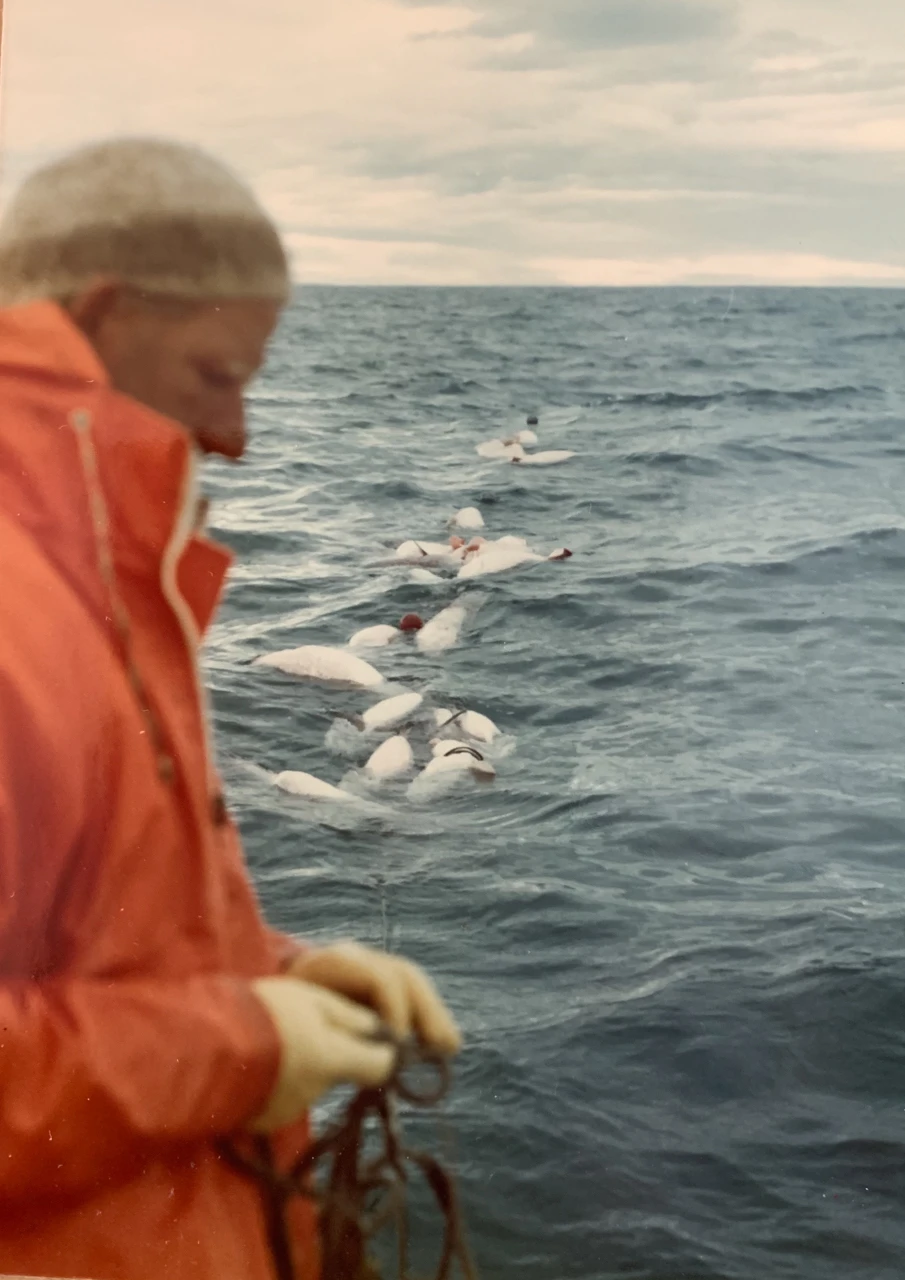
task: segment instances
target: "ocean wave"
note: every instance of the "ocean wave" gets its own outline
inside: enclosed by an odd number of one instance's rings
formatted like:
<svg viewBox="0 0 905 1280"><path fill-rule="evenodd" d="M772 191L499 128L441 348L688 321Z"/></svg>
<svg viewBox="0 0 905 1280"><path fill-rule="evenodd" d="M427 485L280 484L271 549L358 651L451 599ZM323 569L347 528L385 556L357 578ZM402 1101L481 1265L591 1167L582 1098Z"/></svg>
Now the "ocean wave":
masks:
<svg viewBox="0 0 905 1280"><path fill-rule="evenodd" d="M682 473L711 476L718 474L725 469L718 460L711 458L668 450L661 450L654 452L634 452L623 455L623 460L630 464L642 464L653 469L660 469Z"/></svg>
<svg viewBox="0 0 905 1280"><path fill-rule="evenodd" d="M848 401L854 398L873 398L885 395L884 389L876 384L865 383L861 385L847 384L793 388L782 388L765 386L733 388L722 391L702 393L672 391L668 390L618 393L606 393L588 402L587 407L642 407L649 406L667 409L707 409L717 406L739 405L756 408L775 409L796 406L817 406L838 400Z"/></svg>
<svg viewBox="0 0 905 1280"><path fill-rule="evenodd" d="M230 793L267 912L276 925L317 941L350 934L427 964L464 1025L467 1040L443 1124L455 1128L463 1195L481 1272L541 1280L610 1280L614 1276L792 1280L898 1279L905 1267L899 1209L903 893L901 721L905 487L899 455L905 371L886 339L904 331L895 294L822 291L345 291L301 290L252 402L254 443L241 469L217 464L209 477L216 527L242 554L211 639L208 667ZM437 609L460 594L456 583L426 589L374 560L409 535L443 539L453 509L479 505L492 535L519 533L539 549L571 545L573 560L482 583L483 606L459 646L428 660L411 646L373 656L379 671L438 705L467 705L492 717L513 744L492 785L415 808L387 790L389 820L331 826L271 785L275 771L300 768L335 783L361 758L353 743L325 740L336 720L367 708L379 695L314 687L247 665L259 652L304 643L344 644L355 629ZM579 448L581 457L556 473L478 464L474 443L519 428L536 412L541 448ZM405 1119L423 1146L435 1143L431 1117Z"/></svg>

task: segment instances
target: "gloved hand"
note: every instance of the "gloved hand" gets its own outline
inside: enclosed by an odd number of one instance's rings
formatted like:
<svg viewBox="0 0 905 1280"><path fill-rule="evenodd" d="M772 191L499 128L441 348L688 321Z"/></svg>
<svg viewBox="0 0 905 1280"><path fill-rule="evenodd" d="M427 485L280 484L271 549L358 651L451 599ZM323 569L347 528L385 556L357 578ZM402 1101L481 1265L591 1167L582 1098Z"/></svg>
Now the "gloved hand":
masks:
<svg viewBox="0 0 905 1280"><path fill-rule="evenodd" d="M461 1046L461 1037L458 1027L426 974L417 966L401 958L373 950L352 942L345 942L304 953L293 961L287 972L300 979L317 985L373 1009L398 1037L403 1038L413 1034L427 1046L444 1054L455 1054Z"/></svg>
<svg viewBox="0 0 905 1280"><path fill-rule="evenodd" d="M389 1077L395 1064L395 1046L367 1039L380 1029L380 1021L374 1012L320 987L288 976L258 979L250 985L272 1019L281 1044L280 1065L277 1080L264 1111L251 1124L252 1131L269 1133L295 1122L329 1089L342 1082L364 1087L377 1087Z"/></svg>

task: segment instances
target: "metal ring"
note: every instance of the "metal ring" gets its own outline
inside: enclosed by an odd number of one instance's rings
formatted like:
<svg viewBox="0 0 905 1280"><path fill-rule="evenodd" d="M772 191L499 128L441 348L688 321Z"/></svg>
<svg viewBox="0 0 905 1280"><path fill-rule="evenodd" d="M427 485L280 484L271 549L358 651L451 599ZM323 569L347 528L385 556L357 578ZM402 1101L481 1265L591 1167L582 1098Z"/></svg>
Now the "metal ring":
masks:
<svg viewBox="0 0 905 1280"><path fill-rule="evenodd" d="M443 1055L427 1050L414 1040L401 1044L397 1053L397 1064L392 1083L399 1098L415 1106L433 1106L446 1095L450 1086L450 1071L447 1059ZM434 1073L435 1080L432 1086L429 1081L425 1087L420 1088L406 1079L407 1074L420 1067L426 1067Z"/></svg>

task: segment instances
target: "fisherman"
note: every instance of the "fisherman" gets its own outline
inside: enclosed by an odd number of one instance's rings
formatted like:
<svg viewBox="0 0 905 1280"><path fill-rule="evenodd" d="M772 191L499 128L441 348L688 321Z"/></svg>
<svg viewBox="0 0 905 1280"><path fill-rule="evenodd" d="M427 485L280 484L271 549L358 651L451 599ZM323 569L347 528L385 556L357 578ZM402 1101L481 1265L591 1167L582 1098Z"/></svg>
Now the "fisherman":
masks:
<svg viewBox="0 0 905 1280"><path fill-rule="evenodd" d="M242 1146L270 1135L277 1159L288 1160L308 1143L308 1108L337 1083L377 1086L394 1068L394 1050L377 1034L384 1025L448 1055L460 1044L454 1020L420 968L352 944L308 948L267 928L256 903L210 749L197 649L211 619L231 557L200 532L196 469L200 454L240 457L246 444L242 392L258 370L290 288L286 259L277 233L247 188L220 164L194 148L151 140L124 140L83 148L27 179L0 222L0 1101L0 1273L110 1280L266 1280L272 1273L260 1193L221 1154L221 1138ZM290 1206L298 1280L319 1276L314 1209L299 1197Z"/></svg>

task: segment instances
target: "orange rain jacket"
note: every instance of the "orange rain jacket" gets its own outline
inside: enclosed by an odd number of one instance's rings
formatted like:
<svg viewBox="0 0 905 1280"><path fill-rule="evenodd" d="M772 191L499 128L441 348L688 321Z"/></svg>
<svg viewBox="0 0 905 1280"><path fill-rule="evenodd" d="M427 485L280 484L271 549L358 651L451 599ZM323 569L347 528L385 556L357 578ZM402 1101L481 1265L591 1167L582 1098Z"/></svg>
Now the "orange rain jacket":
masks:
<svg viewBox="0 0 905 1280"><path fill-rule="evenodd" d="M230 556L195 532L192 450L184 429L111 389L93 351L58 307L42 303L0 311L0 1274L73 1276L99 1280L268 1280L273 1275L258 1190L217 1156L214 1139L240 1130L263 1106L276 1076L279 1049L271 1022L248 988L248 979L285 968L295 944L266 928L258 909L210 755L196 653L217 601ZM299 1277L312 1280L316 1273L313 1213L301 1202L293 1210ZM305 1126L280 1138L285 1154L306 1141Z"/></svg>

